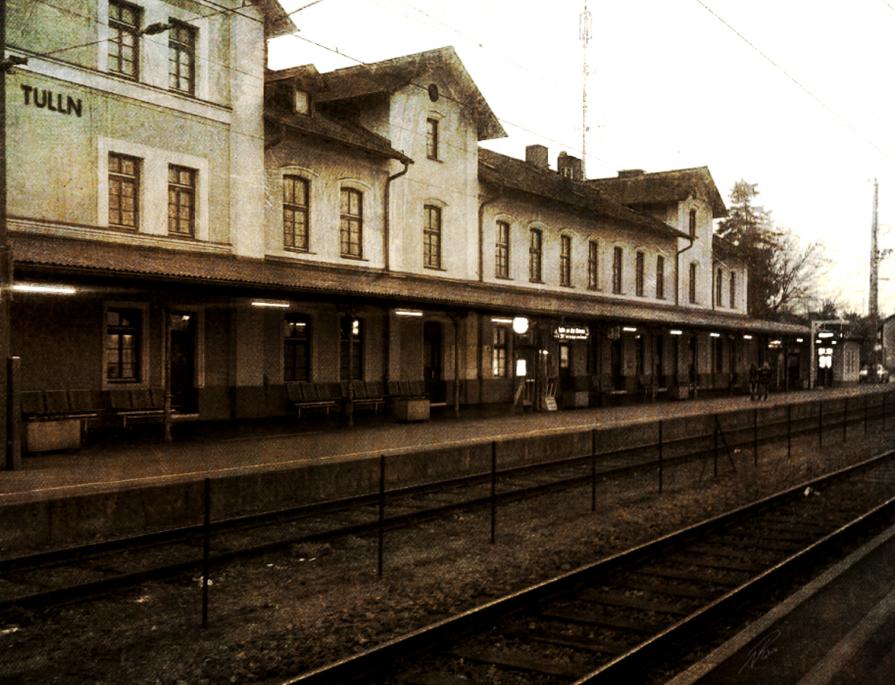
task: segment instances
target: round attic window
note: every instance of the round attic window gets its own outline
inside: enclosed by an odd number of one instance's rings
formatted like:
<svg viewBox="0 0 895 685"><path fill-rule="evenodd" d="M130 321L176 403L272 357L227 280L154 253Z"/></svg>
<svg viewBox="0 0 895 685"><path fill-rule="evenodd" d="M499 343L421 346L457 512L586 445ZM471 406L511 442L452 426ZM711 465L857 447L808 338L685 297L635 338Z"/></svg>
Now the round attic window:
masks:
<svg viewBox="0 0 895 685"><path fill-rule="evenodd" d="M437 85L433 83L429 85L427 89L429 97L432 102L436 102L439 98L439 91Z"/></svg>

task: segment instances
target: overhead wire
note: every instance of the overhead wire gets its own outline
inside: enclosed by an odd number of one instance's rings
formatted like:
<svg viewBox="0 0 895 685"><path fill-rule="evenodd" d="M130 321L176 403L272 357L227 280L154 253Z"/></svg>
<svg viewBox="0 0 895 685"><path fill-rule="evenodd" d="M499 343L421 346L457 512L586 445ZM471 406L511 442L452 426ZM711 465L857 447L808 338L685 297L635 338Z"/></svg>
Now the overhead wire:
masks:
<svg viewBox="0 0 895 685"><path fill-rule="evenodd" d="M890 155L863 131L854 126L848 119L833 108L780 64L773 59L740 31L729 22L721 16L702 0L694 0L718 21L737 36L766 61L783 74L788 79L832 116L855 134L862 138L867 143L887 159L891 159Z"/></svg>

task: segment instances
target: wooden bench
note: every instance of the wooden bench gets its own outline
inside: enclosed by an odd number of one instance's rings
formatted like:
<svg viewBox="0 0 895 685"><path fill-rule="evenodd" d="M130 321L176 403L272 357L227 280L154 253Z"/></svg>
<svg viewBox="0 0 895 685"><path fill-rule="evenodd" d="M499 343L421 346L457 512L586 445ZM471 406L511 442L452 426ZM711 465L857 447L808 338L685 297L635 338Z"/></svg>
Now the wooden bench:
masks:
<svg viewBox="0 0 895 685"><path fill-rule="evenodd" d="M116 389L109 392L111 409L114 414L122 423L122 428L126 430L129 424L145 422L163 422L165 417L164 404L164 392L160 389L154 388L152 389Z"/></svg>
<svg viewBox="0 0 895 685"><path fill-rule="evenodd" d="M350 382L342 382L340 388L343 399L346 401L350 400L355 407L372 407L374 412L379 410L385 403L382 382L367 382L355 380Z"/></svg>
<svg viewBox="0 0 895 685"><path fill-rule="evenodd" d="M336 408L341 400L341 393L333 397L333 388L328 384L318 384L302 381L286 382L287 400L296 412L296 417L300 419L303 410L312 409L323 409L327 417L331 409Z"/></svg>
<svg viewBox="0 0 895 685"><path fill-rule="evenodd" d="M101 393L87 390L50 390L46 391L25 391L20 394L20 412L25 422L25 449L30 452L37 452L74 449L80 449L83 435L86 431L88 422L92 420L98 420L103 412L104 406Z"/></svg>
<svg viewBox="0 0 895 685"><path fill-rule="evenodd" d="M430 417L431 404L425 391L425 382L421 381L390 381L388 385L393 415L397 421L427 421Z"/></svg>

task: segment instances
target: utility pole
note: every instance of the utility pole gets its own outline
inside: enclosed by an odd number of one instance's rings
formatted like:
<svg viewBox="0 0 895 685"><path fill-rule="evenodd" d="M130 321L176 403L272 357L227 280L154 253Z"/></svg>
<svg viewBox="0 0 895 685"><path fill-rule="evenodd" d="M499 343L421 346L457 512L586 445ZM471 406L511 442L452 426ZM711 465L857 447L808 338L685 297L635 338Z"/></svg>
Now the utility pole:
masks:
<svg viewBox="0 0 895 685"><path fill-rule="evenodd" d="M6 151L6 75L14 66L26 63L27 59L16 55L6 58L6 2L0 0L0 450L0 468L13 469L19 466L20 455L14 447L15 432L13 430L13 395L10 383L11 353L11 311L10 304L12 292L12 255L8 237L7 214Z"/></svg>
<svg viewBox="0 0 895 685"><path fill-rule="evenodd" d="M875 374L876 364L880 362L877 348L878 342L878 319L879 315L878 306L878 273L880 257L878 246L878 180L874 179L871 234L870 268L869 285L869 300L868 312L871 324L872 338L872 349L870 361L871 367Z"/></svg>
<svg viewBox="0 0 895 685"><path fill-rule="evenodd" d="M9 389L8 360L10 356L10 330L11 314L10 307L12 272L12 258L8 240L6 194L6 73L11 66L6 59L6 44L5 25L6 3L0 1L0 445L3 451L0 457L0 462L7 469L14 468L11 440L11 399Z"/></svg>
<svg viewBox="0 0 895 685"><path fill-rule="evenodd" d="M587 84L589 72L588 65L587 49L591 36L591 15L587 7L587 1L585 0L583 10L579 17L579 37L582 43L583 57L582 104L582 137L581 166L582 180L587 178L586 171L586 142L588 126L587 125Z"/></svg>

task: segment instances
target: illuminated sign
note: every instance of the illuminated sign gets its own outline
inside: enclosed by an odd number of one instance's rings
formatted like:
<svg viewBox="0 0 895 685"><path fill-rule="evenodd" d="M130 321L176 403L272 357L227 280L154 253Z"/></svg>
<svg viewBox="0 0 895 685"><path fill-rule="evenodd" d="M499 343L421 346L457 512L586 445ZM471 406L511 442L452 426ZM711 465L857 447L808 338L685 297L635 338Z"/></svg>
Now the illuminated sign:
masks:
<svg viewBox="0 0 895 685"><path fill-rule="evenodd" d="M552 333L555 340L589 340L589 330L587 327L579 326L570 326L557 326Z"/></svg>

